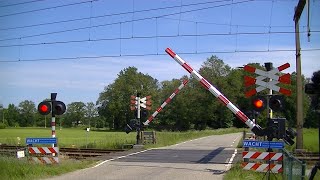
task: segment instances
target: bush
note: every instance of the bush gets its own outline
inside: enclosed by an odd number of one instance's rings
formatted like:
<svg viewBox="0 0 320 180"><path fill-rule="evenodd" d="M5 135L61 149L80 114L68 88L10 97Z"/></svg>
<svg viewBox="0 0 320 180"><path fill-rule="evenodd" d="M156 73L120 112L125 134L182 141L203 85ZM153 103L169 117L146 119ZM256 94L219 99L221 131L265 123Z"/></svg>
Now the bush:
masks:
<svg viewBox="0 0 320 180"><path fill-rule="evenodd" d="M6 127L7 126L3 123L0 123L0 129L5 129Z"/></svg>

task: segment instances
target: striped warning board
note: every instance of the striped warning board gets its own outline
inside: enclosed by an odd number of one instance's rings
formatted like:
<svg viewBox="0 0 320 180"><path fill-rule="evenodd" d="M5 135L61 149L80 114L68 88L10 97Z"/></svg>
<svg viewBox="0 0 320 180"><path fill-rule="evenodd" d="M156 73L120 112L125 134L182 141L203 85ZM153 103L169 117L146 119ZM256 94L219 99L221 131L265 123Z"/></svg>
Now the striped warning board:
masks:
<svg viewBox="0 0 320 180"><path fill-rule="evenodd" d="M59 148L57 147L28 147L28 151L30 155L29 158L29 160L37 163L44 164L55 164L59 163L59 160L57 156L54 156L59 154Z"/></svg>
<svg viewBox="0 0 320 180"><path fill-rule="evenodd" d="M283 155L282 153L270 152L257 152L249 151L246 151L242 152L242 155L244 159L254 159L263 160L267 160L282 161L283 159Z"/></svg>
<svg viewBox="0 0 320 180"><path fill-rule="evenodd" d="M248 170L253 170L257 172L265 172L270 171L274 173L281 173L283 172L282 165L283 164L270 164L272 163L268 164L256 163L247 162L243 162L242 165L243 169Z"/></svg>
<svg viewBox="0 0 320 180"><path fill-rule="evenodd" d="M30 154L46 154L59 153L59 148L57 147L29 147L28 149Z"/></svg>
<svg viewBox="0 0 320 180"><path fill-rule="evenodd" d="M270 171L276 173L282 173L282 164L270 163L269 162L269 161L283 161L283 155L282 153L270 152L261 152L247 151L243 151L242 153L243 159L248 159L261 160L268 161L268 162L268 163L247 162L243 162L242 165L243 169L246 170L252 170L258 172L265 172Z"/></svg>
<svg viewBox="0 0 320 180"><path fill-rule="evenodd" d="M58 157L30 157L29 159L37 163L48 164L58 164L59 162L59 161Z"/></svg>

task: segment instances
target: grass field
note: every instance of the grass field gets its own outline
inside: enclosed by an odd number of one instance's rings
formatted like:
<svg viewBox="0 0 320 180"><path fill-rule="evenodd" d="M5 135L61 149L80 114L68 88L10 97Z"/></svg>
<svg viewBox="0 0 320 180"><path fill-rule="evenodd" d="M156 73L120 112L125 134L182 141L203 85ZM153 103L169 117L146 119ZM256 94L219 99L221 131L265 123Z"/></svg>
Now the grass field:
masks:
<svg viewBox="0 0 320 180"><path fill-rule="evenodd" d="M74 147L83 148L87 146L89 148L101 148L116 149L121 148L123 144L135 144L136 140L136 132L132 132L128 134L124 132L93 131L87 132L86 130L73 128L68 129L56 130L56 136L58 139L58 147ZM156 132L157 144L153 145L149 145L146 147L158 147L175 144L183 141L200 137L212 135L217 134L225 134L229 133L240 132L244 129L229 128L227 129L210 130L198 131L174 132ZM13 129L7 128L9 129L0 129L0 143L5 144L14 145L18 145L18 136L20 139L20 145L25 145L25 137L51 137L51 129L37 128L23 128Z"/></svg>
<svg viewBox="0 0 320 180"><path fill-rule="evenodd" d="M58 147L73 147L82 148L86 147L94 148L92 147L99 148L109 148L113 149L120 148L122 144L135 144L135 139L136 133L131 133L127 134L124 132L113 132L97 131L93 131L87 132L86 130L75 128L67 128L69 129L56 130L56 136L58 139ZM18 145L18 138L20 138L20 145L25 145L25 139L28 137L38 138L41 137L51 137L51 129L49 128L46 129L42 128L23 128L13 129L7 128L9 129L0 129L0 143L14 145Z"/></svg>

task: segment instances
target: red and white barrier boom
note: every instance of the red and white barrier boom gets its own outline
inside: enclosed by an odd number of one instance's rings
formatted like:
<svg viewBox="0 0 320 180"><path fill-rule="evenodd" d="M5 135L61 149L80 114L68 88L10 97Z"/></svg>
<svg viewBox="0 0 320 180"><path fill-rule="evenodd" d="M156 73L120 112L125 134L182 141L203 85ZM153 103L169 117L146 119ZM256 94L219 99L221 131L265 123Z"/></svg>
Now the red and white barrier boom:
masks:
<svg viewBox="0 0 320 180"><path fill-rule="evenodd" d="M169 48L168 47L165 51L177 62L185 69L196 79L198 80L203 87L209 91L223 103L228 108L243 122L249 127L251 131L257 135L262 135L263 131L261 127L257 124L256 124L252 121L241 111L233 104L220 92L204 78L188 64L180 57Z"/></svg>
<svg viewBox="0 0 320 180"><path fill-rule="evenodd" d="M180 86L169 96L170 97L166 99L161 106L157 108L157 110L148 118L149 119L142 124L146 125L150 125L149 124L158 114L166 105L170 103L172 99L176 96L183 87L185 87L185 86L188 82L188 80L184 80Z"/></svg>

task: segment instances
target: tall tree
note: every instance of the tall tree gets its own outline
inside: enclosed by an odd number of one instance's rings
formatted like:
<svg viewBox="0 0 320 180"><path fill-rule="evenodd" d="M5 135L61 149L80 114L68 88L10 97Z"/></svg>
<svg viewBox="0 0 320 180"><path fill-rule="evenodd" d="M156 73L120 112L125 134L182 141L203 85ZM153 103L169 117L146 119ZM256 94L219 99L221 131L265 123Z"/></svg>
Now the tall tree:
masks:
<svg viewBox="0 0 320 180"><path fill-rule="evenodd" d="M35 116L36 110L35 103L29 100L25 100L25 101L20 102L18 107L19 107L20 114L21 118L20 125L23 126L36 126L36 121Z"/></svg>
<svg viewBox="0 0 320 180"><path fill-rule="evenodd" d="M99 107L99 114L105 117L109 123L110 127L118 130L122 129L129 120L134 117L133 113L130 109L130 96L140 92L142 97L144 96L151 95L153 99L157 98L158 80L155 79L148 75L138 72L137 68L133 67L129 67L120 71L117 78L113 83L106 86L103 92L101 92L97 103Z"/></svg>
<svg viewBox="0 0 320 180"><path fill-rule="evenodd" d="M9 126L14 127L20 126L19 117L20 117L19 112L18 106L17 108L14 104L9 104L5 115L5 118Z"/></svg>
<svg viewBox="0 0 320 180"><path fill-rule="evenodd" d="M205 96L202 105L205 106L203 114L203 118L208 126L212 128L223 128L230 127L232 124L233 114L222 104L207 91L204 92ZM206 60L200 69L199 72L220 91L228 97L235 91L228 93L226 91L228 87L228 76L231 71L231 67L223 62L223 61L216 56L212 56ZM211 96L211 98L208 97Z"/></svg>
<svg viewBox="0 0 320 180"><path fill-rule="evenodd" d="M81 124L83 124L85 119L85 103L81 102L73 102L67 105L67 111L63 118L64 121L63 122L64 126L71 127L73 123L77 125L80 123Z"/></svg>
<svg viewBox="0 0 320 180"><path fill-rule="evenodd" d="M98 116L98 111L94 103L92 102L88 102L85 107L85 116L88 122L90 128L91 126L91 124L94 123L95 128L97 126L97 122L96 121L94 122L91 121L93 120L97 120L97 118L94 118Z"/></svg>

